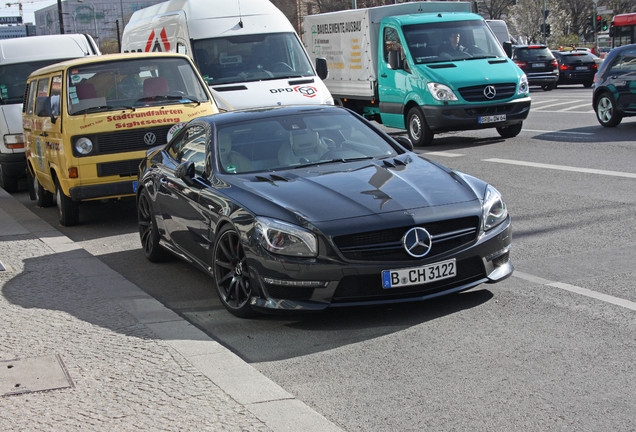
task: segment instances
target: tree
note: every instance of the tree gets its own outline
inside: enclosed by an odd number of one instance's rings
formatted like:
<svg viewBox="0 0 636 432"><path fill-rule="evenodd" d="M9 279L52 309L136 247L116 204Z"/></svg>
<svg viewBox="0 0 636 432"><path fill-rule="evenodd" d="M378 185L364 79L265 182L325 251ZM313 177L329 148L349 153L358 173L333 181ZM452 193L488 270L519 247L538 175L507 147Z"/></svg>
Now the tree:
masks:
<svg viewBox="0 0 636 432"><path fill-rule="evenodd" d="M486 19L501 19L508 15L509 9L518 2L515 0L477 0L477 12Z"/></svg>

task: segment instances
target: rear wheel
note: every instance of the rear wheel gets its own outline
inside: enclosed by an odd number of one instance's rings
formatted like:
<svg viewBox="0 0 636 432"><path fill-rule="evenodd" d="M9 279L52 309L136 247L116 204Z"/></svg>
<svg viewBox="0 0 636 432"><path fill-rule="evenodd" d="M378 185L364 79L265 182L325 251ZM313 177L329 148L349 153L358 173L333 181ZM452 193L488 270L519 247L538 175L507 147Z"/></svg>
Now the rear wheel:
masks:
<svg viewBox="0 0 636 432"><path fill-rule="evenodd" d="M59 214L59 223L64 226L71 226L79 224L79 206L77 202L72 201L72 199L65 195L57 179L55 180L56 190L55 196Z"/></svg>
<svg viewBox="0 0 636 432"><path fill-rule="evenodd" d="M218 233L213 252L213 276L215 285L221 301L226 309L235 316L244 318L256 315L251 307L252 291L252 282L247 265L246 258L240 239L239 233L229 225L225 225Z"/></svg>
<svg viewBox="0 0 636 432"><path fill-rule="evenodd" d="M583 85L585 88L589 88L592 87L593 83L593 81L591 80L589 81L587 81L583 83Z"/></svg>
<svg viewBox="0 0 636 432"><path fill-rule="evenodd" d="M556 83L548 83L550 84L545 84L540 87L545 91L549 91L554 89L555 87L556 89Z"/></svg>
<svg viewBox="0 0 636 432"><path fill-rule="evenodd" d="M521 132L523 125L522 121L521 123L515 124L509 126L497 127L496 129L500 136L504 138L511 138L516 136Z"/></svg>
<svg viewBox="0 0 636 432"><path fill-rule="evenodd" d="M427 125L424 115L419 107L412 107L407 114L407 121L406 123L408 134L414 146L427 146L431 144L433 140L433 133Z"/></svg>
<svg viewBox="0 0 636 432"><path fill-rule="evenodd" d="M145 255L148 260L152 262L160 262L168 259L168 253L160 244L160 236L152 209L151 199L146 189L143 189L140 194L138 203L137 204L138 222L140 238Z"/></svg>
<svg viewBox="0 0 636 432"><path fill-rule="evenodd" d="M605 127L613 127L618 125L622 120L622 116L617 112L615 102L613 96L605 91L596 100L595 110L597 118L600 124Z"/></svg>

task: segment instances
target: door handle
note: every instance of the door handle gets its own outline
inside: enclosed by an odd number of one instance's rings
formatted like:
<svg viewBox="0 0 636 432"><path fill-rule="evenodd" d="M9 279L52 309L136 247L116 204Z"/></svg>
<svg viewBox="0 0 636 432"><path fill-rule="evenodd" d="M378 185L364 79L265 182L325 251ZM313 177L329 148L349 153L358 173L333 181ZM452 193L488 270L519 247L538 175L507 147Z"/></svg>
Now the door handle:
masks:
<svg viewBox="0 0 636 432"><path fill-rule="evenodd" d="M386 74L382 74L381 77L385 78L388 76Z"/></svg>
<svg viewBox="0 0 636 432"><path fill-rule="evenodd" d="M46 137L49 135L45 132L42 133L38 136Z"/></svg>

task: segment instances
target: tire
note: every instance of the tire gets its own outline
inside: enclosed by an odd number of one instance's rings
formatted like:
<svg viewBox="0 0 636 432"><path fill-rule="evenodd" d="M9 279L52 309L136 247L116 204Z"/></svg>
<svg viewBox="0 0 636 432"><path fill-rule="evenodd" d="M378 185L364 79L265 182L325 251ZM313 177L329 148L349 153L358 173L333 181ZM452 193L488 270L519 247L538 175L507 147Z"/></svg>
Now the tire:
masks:
<svg viewBox="0 0 636 432"><path fill-rule="evenodd" d="M252 290L252 283L247 266L245 256L238 232L231 225L225 225L217 235L213 251L213 274L214 284L220 299L226 309L235 316L243 318L254 316L256 312L251 308Z"/></svg>
<svg viewBox="0 0 636 432"><path fill-rule="evenodd" d="M508 126L498 127L496 129L500 136L504 138L512 138L517 136L521 131L523 126L523 122L519 123Z"/></svg>
<svg viewBox="0 0 636 432"><path fill-rule="evenodd" d="M26 171L27 187L27 188L29 195L30 200L36 200L36 193L33 180L33 176L31 173L31 171L27 165Z"/></svg>
<svg viewBox="0 0 636 432"><path fill-rule="evenodd" d="M30 178L31 187L33 190L33 198L36 202L36 205L40 207L52 207L55 203L53 194L43 188L37 179L37 176L33 175L31 178L31 173L29 169L27 174Z"/></svg>
<svg viewBox="0 0 636 432"><path fill-rule="evenodd" d="M556 83L552 83L548 84L545 84L540 87L545 91L550 91L556 88Z"/></svg>
<svg viewBox="0 0 636 432"><path fill-rule="evenodd" d="M18 188L18 178L8 175L0 163L0 180L2 188L7 192L12 193L16 192Z"/></svg>
<svg viewBox="0 0 636 432"><path fill-rule="evenodd" d="M583 83L583 86L586 88L590 88L595 83L592 81L587 81Z"/></svg>
<svg viewBox="0 0 636 432"><path fill-rule="evenodd" d="M59 223L63 226L73 226L79 224L79 206L77 202L72 201L72 199L65 195L57 179L55 181L55 197L59 213Z"/></svg>
<svg viewBox="0 0 636 432"><path fill-rule="evenodd" d="M431 145L433 138L433 133L427 125L424 115L419 107L413 107L408 111L406 125L408 134L411 141L415 147L420 146L426 146Z"/></svg>
<svg viewBox="0 0 636 432"><path fill-rule="evenodd" d="M138 223L139 229L140 239L144 253L147 259L152 262L160 262L165 261L169 258L169 254L160 244L160 235L156 224L156 220L152 211L152 206L150 197L146 189L142 189L137 204Z"/></svg>
<svg viewBox="0 0 636 432"><path fill-rule="evenodd" d="M622 115L617 112L614 98L610 93L604 92L596 99L594 107L597 119L602 126L607 127L616 127L622 120Z"/></svg>

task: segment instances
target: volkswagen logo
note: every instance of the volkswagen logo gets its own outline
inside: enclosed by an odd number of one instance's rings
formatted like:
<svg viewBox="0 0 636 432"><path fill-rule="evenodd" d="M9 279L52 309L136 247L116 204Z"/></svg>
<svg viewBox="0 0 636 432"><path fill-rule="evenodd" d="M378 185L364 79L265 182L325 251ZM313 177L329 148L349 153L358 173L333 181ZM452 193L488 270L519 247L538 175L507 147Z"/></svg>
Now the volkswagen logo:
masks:
<svg viewBox="0 0 636 432"><path fill-rule="evenodd" d="M483 92L484 96L488 99L493 99L496 95L496 90L494 86L490 85L489 85L485 87Z"/></svg>
<svg viewBox="0 0 636 432"><path fill-rule="evenodd" d="M407 231L402 240L404 248L408 254L416 258L421 258L428 254L432 246L432 240L431 236L427 230L421 227L415 227Z"/></svg>
<svg viewBox="0 0 636 432"><path fill-rule="evenodd" d="M155 144L157 139L155 134L151 132L147 132L144 136L144 142L146 145L151 146Z"/></svg>

